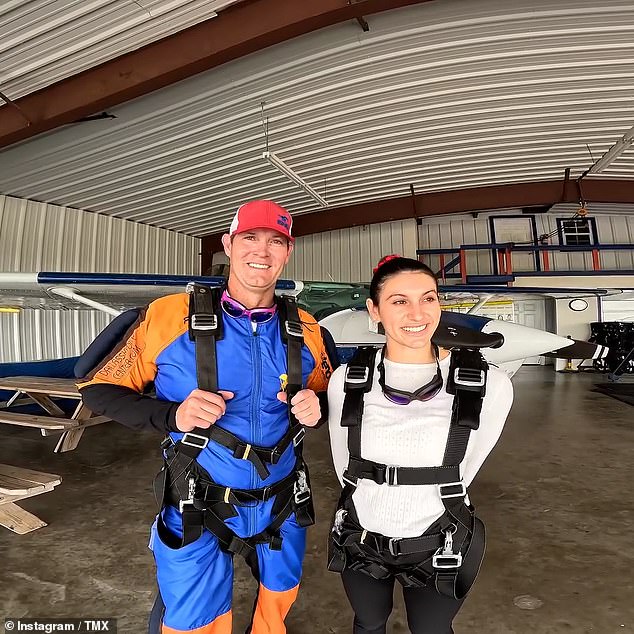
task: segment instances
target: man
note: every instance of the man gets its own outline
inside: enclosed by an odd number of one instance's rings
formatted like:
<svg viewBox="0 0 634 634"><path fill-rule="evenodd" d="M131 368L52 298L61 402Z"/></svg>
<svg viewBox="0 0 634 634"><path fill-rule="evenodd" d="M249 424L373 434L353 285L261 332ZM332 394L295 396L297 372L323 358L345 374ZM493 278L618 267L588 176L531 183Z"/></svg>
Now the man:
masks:
<svg viewBox="0 0 634 634"><path fill-rule="evenodd" d="M190 293L167 296L154 301L128 329L121 343L78 385L87 406L133 428L155 428L170 433L162 445L167 464L155 481L155 492L165 503L152 529L150 546L155 556L160 597L163 602L162 633L231 634L233 554L243 555L260 583L251 626L252 634L283 634L285 618L297 595L305 546L305 526L313 522L306 468L301 457L303 426L315 426L322 418L318 393L324 393L332 370L318 323L291 301L276 301L273 289L293 250L292 219L287 211L271 201L256 200L240 206L222 243L230 262L230 276L221 297L208 287L195 286ZM152 382L156 391L156 400L142 394Z"/></svg>

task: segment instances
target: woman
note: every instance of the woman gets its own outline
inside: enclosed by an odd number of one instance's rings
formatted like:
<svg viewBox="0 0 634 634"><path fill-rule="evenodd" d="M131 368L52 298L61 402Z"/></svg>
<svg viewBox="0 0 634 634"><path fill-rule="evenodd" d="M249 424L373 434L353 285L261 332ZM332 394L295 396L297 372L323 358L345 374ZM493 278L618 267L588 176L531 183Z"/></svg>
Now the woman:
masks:
<svg viewBox="0 0 634 634"><path fill-rule="evenodd" d="M512 402L512 386L505 373L486 364L477 349L446 351L431 342L442 316L435 274L419 261L387 255L374 271L367 307L372 321L382 324L386 337L385 347L377 352L361 352L347 365L335 370L328 388L331 444L335 470L344 488L332 530L329 568L342 573L343 585L355 614L353 634L384 634L392 606L394 581L399 581L403 587L409 629L414 634L446 634L478 572L484 550L484 528L469 503L466 490L499 438Z"/></svg>

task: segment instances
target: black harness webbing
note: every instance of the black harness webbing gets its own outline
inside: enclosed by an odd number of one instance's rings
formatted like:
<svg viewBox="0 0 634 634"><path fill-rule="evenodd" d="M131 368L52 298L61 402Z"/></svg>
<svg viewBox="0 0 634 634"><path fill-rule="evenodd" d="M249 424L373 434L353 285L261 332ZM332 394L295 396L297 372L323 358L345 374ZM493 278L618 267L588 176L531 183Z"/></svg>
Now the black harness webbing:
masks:
<svg viewBox="0 0 634 634"><path fill-rule="evenodd" d="M159 531L166 542L182 546L198 538L205 527L217 537L222 548L231 553L249 556L256 543L270 543L272 548L282 547L279 529L288 516L294 511L299 525L306 526L315 522L307 470L302 457L302 448L305 429L291 412L291 399L303 388L302 361L303 331L294 297L285 297L277 300L281 338L287 349L287 384L286 388L289 419L289 429L274 447L263 447L247 443L217 424L187 433L175 444L169 436L162 443L167 462L155 481L155 494L161 506L166 503L179 507L183 521L183 537L178 541L159 520ZM222 338L222 315L219 297L222 290L192 283L188 288L190 295L189 320L189 337L195 342L198 387L207 391L218 392L216 350L216 341ZM251 461L262 480L271 475L266 464L276 464L290 445L294 447L296 462L294 470L282 480L264 488L249 490L226 487L215 483L195 460L210 441L216 442L231 450L236 458ZM234 506L251 506L274 498L272 522L266 530L250 538L239 538L223 521L238 514Z"/></svg>
<svg viewBox="0 0 634 634"><path fill-rule="evenodd" d="M198 387L203 390L211 392L217 392L218 386L216 352L216 342L223 338L222 323L222 315L220 305L220 290L199 284L192 284L190 288L189 317L189 335L196 345L196 359Z"/></svg>
<svg viewBox="0 0 634 634"><path fill-rule="evenodd" d="M404 585L420 587L432 581L438 591L449 596L461 598L468 591L479 568L481 556L474 569L473 563L484 551L484 527L465 502L467 491L460 475L460 465L465 455L471 431L478 428L481 409L486 387L487 365L477 349L453 349L446 391L454 396L451 421L442 465L431 467L403 467L375 462L361 458L361 433L365 394L372 389L377 348L360 348L347 367L341 425L348 428L349 463L343 474L344 486L339 503L331 538L330 568L339 571L346 567L361 570L377 578L393 575ZM445 508L443 516L420 537L401 539L391 538L364 530L358 522L352 498L359 479L369 479L380 485L437 485L439 496ZM464 555L471 550L474 556L463 566Z"/></svg>

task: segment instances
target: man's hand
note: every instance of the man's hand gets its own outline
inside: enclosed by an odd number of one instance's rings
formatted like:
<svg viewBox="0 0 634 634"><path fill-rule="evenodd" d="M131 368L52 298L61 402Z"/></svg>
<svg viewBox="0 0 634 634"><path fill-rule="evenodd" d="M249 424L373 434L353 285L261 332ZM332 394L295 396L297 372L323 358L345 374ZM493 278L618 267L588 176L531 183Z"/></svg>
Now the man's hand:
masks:
<svg viewBox="0 0 634 634"><path fill-rule="evenodd" d="M302 425L312 427L316 425L320 419L321 415L321 410L319 400L314 391L310 389L303 389L294 396L291 401L292 406L291 411ZM278 400L287 403L287 393L281 390L277 395Z"/></svg>
<svg viewBox="0 0 634 634"><path fill-rule="evenodd" d="M176 427L183 432L189 432L197 428L207 429L216 422L226 411L226 406L225 401L232 399L234 395L232 392L220 390L218 393L209 392L198 389L194 389L184 401L178 407L176 413Z"/></svg>

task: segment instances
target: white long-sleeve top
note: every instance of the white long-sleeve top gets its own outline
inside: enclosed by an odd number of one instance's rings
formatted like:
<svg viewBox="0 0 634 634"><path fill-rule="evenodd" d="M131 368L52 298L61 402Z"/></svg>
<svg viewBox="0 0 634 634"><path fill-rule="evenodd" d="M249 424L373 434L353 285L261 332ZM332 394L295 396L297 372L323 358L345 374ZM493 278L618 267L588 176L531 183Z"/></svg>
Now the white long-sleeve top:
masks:
<svg viewBox="0 0 634 634"><path fill-rule="evenodd" d="M447 393L444 387L438 395L426 402L415 401L407 405L395 405L385 397L378 382L379 370L375 368L371 392L365 393L361 437L361 458L385 464L408 467L441 466L449 433L453 396ZM380 485L369 479L360 479L353 495L353 502L361 525L364 529L390 537L404 538L419 536L444 513L444 508L436 485ZM470 484L500 436L513 399L513 390L509 377L502 371L490 365L487 377L487 387L481 413L479 429L471 432L465 457L459 467L465 486ZM346 365L333 372L328 389L330 438L334 466L343 487L342 475L348 464L347 428L341 426ZM385 359L385 382L391 387L408 391L414 391L431 380L436 372L436 364L412 364L396 363ZM450 363L450 354L440 364L445 387ZM375 366L380 361L380 353L376 354Z"/></svg>

